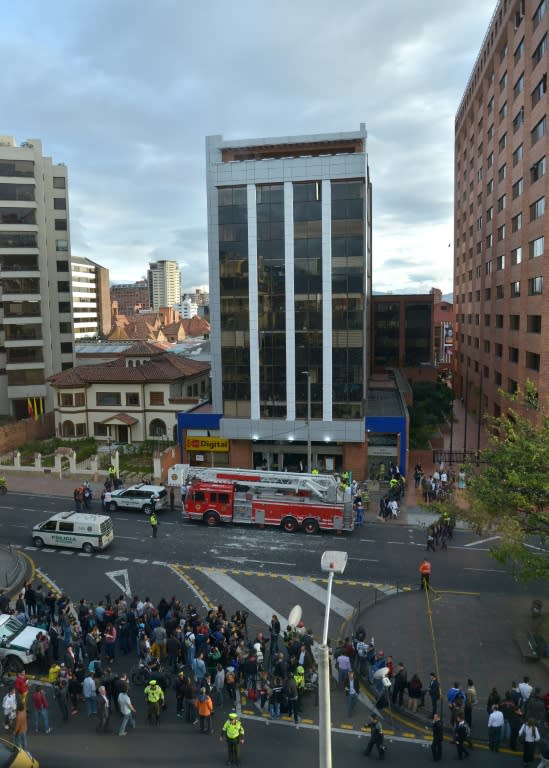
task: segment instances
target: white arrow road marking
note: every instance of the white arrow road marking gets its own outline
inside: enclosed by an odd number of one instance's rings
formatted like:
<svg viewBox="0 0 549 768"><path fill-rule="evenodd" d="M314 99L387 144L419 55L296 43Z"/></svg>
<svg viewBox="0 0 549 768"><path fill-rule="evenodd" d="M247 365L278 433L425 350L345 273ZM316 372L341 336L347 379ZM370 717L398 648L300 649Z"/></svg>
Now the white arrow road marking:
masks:
<svg viewBox="0 0 549 768"><path fill-rule="evenodd" d="M105 574L118 588L128 596L132 595L130 588L128 569L123 569L121 570L106 572Z"/></svg>
<svg viewBox="0 0 549 768"><path fill-rule="evenodd" d="M485 539L476 541L474 542L470 542L464 545L464 547L474 547L488 542L497 540L501 538L499 535L497 535Z"/></svg>

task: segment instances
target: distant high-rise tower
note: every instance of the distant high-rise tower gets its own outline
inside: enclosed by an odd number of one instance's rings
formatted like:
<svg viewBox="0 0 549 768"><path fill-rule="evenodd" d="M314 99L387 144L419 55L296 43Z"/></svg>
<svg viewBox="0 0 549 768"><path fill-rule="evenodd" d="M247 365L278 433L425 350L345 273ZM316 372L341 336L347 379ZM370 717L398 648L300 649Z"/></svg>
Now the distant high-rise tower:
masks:
<svg viewBox="0 0 549 768"><path fill-rule="evenodd" d="M53 164L51 158L43 156L41 142L32 138L18 146L12 136L0 136L0 413L22 418L29 416L29 405L38 402L42 410L51 410L46 379L52 374L73 366L73 327L70 273L70 238L67 169L63 164Z"/></svg>
<svg viewBox="0 0 549 768"><path fill-rule="evenodd" d="M172 307L181 303L181 273L177 262L165 260L150 263L148 273L148 281L150 304L152 309L157 311L162 307Z"/></svg>
<svg viewBox="0 0 549 768"><path fill-rule="evenodd" d="M109 333L111 329L110 296L109 285L109 271L105 268L88 259L72 255L71 260L71 271L73 304L74 332L75 340L93 337Z"/></svg>
<svg viewBox="0 0 549 768"><path fill-rule="evenodd" d="M549 111L547 80L549 25L549 3L545 0L500 0L496 7L455 118L455 230L454 305L456 320L454 390L480 415L498 416L507 406L502 392L513 393L520 387L523 391L528 379L535 385L541 403L549 393L549 247L544 246L549 233L548 199Z"/></svg>

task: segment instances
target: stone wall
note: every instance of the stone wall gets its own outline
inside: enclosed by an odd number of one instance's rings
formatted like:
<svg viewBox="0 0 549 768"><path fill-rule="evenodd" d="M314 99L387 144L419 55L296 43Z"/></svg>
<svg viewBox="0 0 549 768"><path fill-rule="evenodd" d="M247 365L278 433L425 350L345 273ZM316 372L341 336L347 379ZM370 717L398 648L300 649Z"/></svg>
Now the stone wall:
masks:
<svg viewBox="0 0 549 768"><path fill-rule="evenodd" d="M26 443L36 440L41 440L55 437L54 413L49 413L44 416L43 421L31 419L30 418L12 422L4 425L0 427L0 454L4 454L14 450Z"/></svg>

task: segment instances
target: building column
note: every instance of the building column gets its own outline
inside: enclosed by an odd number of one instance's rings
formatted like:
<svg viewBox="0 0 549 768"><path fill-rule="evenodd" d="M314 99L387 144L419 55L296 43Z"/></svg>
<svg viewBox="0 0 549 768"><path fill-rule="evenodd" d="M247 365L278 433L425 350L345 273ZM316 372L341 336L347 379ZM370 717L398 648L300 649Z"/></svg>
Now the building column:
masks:
<svg viewBox="0 0 549 768"><path fill-rule="evenodd" d="M287 406L286 419L293 422L296 416L295 401L295 382L296 378L295 361L295 303L294 280L294 230L293 207L293 182L284 182L284 228L285 250L285 306L286 338L286 396Z"/></svg>
<svg viewBox="0 0 549 768"><path fill-rule="evenodd" d="M322 312L323 346L323 394L322 398L323 404L322 419L326 422L332 422L332 311L332 278L331 215L331 181L326 179L322 181L322 200L321 204L322 212Z"/></svg>
<svg viewBox="0 0 549 768"><path fill-rule="evenodd" d="M258 276L257 253L257 221L256 188L254 184L247 184L248 248L248 265L249 271L248 275L249 285L249 333L250 371L250 394L251 398L250 415L252 420L260 420L259 361L259 343L258 304Z"/></svg>

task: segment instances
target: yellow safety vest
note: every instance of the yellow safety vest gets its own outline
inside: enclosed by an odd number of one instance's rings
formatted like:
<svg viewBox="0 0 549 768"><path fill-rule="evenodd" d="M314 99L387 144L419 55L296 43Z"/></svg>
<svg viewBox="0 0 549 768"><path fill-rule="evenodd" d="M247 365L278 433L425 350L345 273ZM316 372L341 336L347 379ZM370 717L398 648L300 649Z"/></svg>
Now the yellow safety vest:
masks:
<svg viewBox="0 0 549 768"><path fill-rule="evenodd" d="M296 672L294 675L294 679L296 683L297 688L300 689L304 688L304 675Z"/></svg>
<svg viewBox="0 0 549 768"><path fill-rule="evenodd" d="M228 719L225 723L223 727L223 731L228 739L233 740L244 737L244 730L242 725L239 720L232 719Z"/></svg>
<svg viewBox="0 0 549 768"><path fill-rule="evenodd" d="M149 703L155 703L159 701L164 698L161 686L157 685L153 687L148 685L144 690L145 695Z"/></svg>

